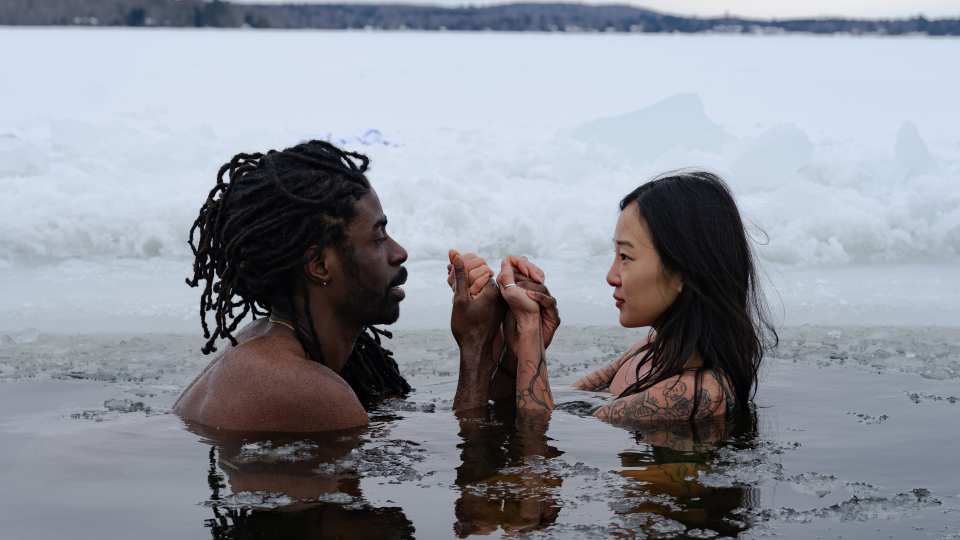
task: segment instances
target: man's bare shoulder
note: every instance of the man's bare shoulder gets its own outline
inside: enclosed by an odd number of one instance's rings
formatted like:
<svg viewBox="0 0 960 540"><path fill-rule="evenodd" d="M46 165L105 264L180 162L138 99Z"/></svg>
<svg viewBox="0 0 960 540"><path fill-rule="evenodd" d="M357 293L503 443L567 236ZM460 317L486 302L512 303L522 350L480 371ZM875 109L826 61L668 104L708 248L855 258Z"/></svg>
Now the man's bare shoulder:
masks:
<svg viewBox="0 0 960 540"><path fill-rule="evenodd" d="M189 396L182 410L176 411L187 419L221 429L267 431L321 431L354 427L367 424L367 415L353 391L339 375L323 365L305 358L299 345L288 336L267 333L253 337L224 352L223 356L211 369L202 385L197 385L192 391L201 395Z"/></svg>

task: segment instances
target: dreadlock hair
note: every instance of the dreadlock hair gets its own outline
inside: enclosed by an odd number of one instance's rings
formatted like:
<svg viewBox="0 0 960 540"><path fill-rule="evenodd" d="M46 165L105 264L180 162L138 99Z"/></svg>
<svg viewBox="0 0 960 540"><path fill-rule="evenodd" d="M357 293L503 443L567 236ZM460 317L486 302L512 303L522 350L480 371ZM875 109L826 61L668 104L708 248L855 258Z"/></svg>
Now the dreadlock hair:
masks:
<svg viewBox="0 0 960 540"><path fill-rule="evenodd" d="M193 276L185 281L193 288L204 282L200 300L200 317L205 341L201 352L208 354L216 350L217 339L227 339L236 346L235 331L248 314L253 319L267 317L278 307L292 317L296 336L310 359L322 363L318 337L309 308L305 310L305 325L299 324L294 297L300 292L309 306L309 293L299 274L305 261L305 252L310 246L350 249L346 242L346 227L354 216L354 203L372 189L365 175L370 160L362 154L344 151L325 141L312 140L281 151L270 150L266 153L238 154L219 169L215 186L210 192L190 230L188 242L194 254ZM368 326L363 329L341 374L367 409L388 395L406 395L410 390L390 352L381 345L381 336L392 337L389 332ZM207 317L213 318L212 330Z"/></svg>
<svg viewBox="0 0 960 540"><path fill-rule="evenodd" d="M636 367L637 381L622 392L621 397L644 391L656 384L684 372L687 361L696 353L702 361L702 367L696 369L694 396L690 419L695 419L701 398L703 371L721 369L732 386L732 397L737 409L745 411L756 388L758 371L765 353L778 343L778 335L771 322L757 277L753 255L736 203L724 181L716 175L702 171L672 171L640 186L624 197L619 204L622 212L636 202L637 218L646 223L664 271L682 278L683 288L674 302L653 325L647 344L635 354L646 354ZM641 376L641 370L648 362L651 369Z"/></svg>

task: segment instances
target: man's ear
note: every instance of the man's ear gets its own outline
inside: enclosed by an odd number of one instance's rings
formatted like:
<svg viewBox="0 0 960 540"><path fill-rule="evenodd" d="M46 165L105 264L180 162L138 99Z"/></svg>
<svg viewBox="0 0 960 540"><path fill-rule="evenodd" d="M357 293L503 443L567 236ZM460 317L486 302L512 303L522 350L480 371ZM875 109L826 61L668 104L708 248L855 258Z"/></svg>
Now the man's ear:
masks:
<svg viewBox="0 0 960 540"><path fill-rule="evenodd" d="M316 284L321 286L325 286L329 284L331 280L330 265L336 263L332 260L334 255L332 248L321 248L317 245L313 245L306 249L304 256L304 275L308 283Z"/></svg>

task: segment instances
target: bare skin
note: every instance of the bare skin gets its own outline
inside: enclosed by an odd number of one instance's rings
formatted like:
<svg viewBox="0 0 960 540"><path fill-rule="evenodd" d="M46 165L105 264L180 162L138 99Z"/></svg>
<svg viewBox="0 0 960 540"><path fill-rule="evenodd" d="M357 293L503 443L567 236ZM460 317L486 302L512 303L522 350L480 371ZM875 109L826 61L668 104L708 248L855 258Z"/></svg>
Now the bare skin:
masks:
<svg viewBox="0 0 960 540"><path fill-rule="evenodd" d="M506 346L491 388L485 397L495 400L510 396L515 399L518 412L528 416L547 415L553 404L547 375L545 349L536 345L538 338L548 344L559 323L555 300L547 293L529 290L521 292L533 303L525 306L511 304L503 323ZM662 381L642 392L618 399L596 411L594 415L603 420L617 424L688 420L692 411L699 360L693 359L686 365L690 371ZM636 352L648 341L644 340L637 343L613 362L586 375L573 384L573 388L619 395L638 378L637 367L643 357ZM723 374L713 370L703 370L700 375L699 401L695 419L724 418L727 403L735 402L729 382ZM503 296L521 288L542 286L524 284L525 278L516 262L521 258L507 257L497 279ZM469 270L464 270L471 278L486 279L491 273L483 260L471 254ZM639 278L655 284L658 289L679 287L676 282L662 283L647 266ZM636 245L642 245L635 236L646 232L631 230L624 236ZM660 292L654 295L664 310L669 303L662 300L668 293ZM539 327L535 333L533 326L534 303L540 308L536 312ZM619 248L639 260L640 256L626 247ZM517 288L503 289L507 283L517 283ZM650 366L643 366L639 375L645 375ZM622 276L618 272L613 279L618 283ZM469 291L478 285L470 280ZM520 322L515 318L520 312ZM524 259L524 264L533 265Z"/></svg>
<svg viewBox="0 0 960 540"><path fill-rule="evenodd" d="M542 421L550 416L554 403L550 388L541 315L541 307L548 309L555 306L553 298L539 292L523 289L517 285L515 274L515 261L509 257L501 264L501 271L497 278L501 294L509 307L513 322L504 327L504 335L509 348L513 351L517 359L516 382L516 403L517 421L521 423Z"/></svg>
<svg viewBox="0 0 960 540"><path fill-rule="evenodd" d="M459 413L485 408L489 400L490 381L496 367L493 345L500 328L500 322L503 316L503 309L499 292L486 276L476 294L472 294L469 287L464 259L456 250L451 250L449 256L454 276L454 287L453 308L451 314L451 329L460 349L460 373L453 408Z"/></svg>
<svg viewBox="0 0 960 540"><path fill-rule="evenodd" d="M369 419L356 395L339 373L347 360L364 325L394 322L404 293L395 286L407 256L406 251L386 233L386 219L375 192L371 191L355 203L355 216L346 228L346 236L352 251L348 257L342 249L309 247L304 255L303 283L309 290L309 306L300 295L294 298L294 309L302 314L297 317L302 335L310 335L305 314L308 309L314 322L313 330L320 339L319 350L308 355L288 323L294 318L275 309L272 316L282 323L256 322L239 333L237 345L220 353L184 392L172 409L184 419L217 429L245 431L312 432L346 429L366 425ZM323 358L323 365L309 358ZM358 303L357 298L370 299Z"/></svg>
<svg viewBox="0 0 960 540"><path fill-rule="evenodd" d="M183 418L217 429L244 431L310 432L343 429L366 425L368 421L367 414L349 385L331 369L318 363L306 360L304 351L290 329L262 320L250 326L236 346L219 355L184 393L174 406L174 411Z"/></svg>
<svg viewBox="0 0 960 540"><path fill-rule="evenodd" d="M621 398L597 410L593 415L612 423L643 423L667 420L688 420L692 411L698 364L695 360L687 364L690 371L662 381L642 392ZM645 340L636 344L612 363L591 372L574 383L573 387L581 390L596 391L619 395L637 380L637 366L643 357L636 352L646 344ZM702 370L700 385L700 400L695 419L722 418L726 411L726 404L735 401L729 383L724 376L714 370ZM649 366L642 366L640 373L641 377L648 371Z"/></svg>
<svg viewBox="0 0 960 540"><path fill-rule="evenodd" d="M517 326L515 319L510 311L506 309L505 313L497 312L496 317L502 320L500 331L494 334L488 351L496 365L490 384L487 398L498 403L514 402L516 393L517 359L514 351L505 340L503 329ZM543 271L524 256L510 256L506 259L518 270L514 274L515 282L520 288L544 294L546 306L541 311L541 330L545 350L549 347L561 321L555 301L544 283L545 275ZM484 259L473 253L466 253L461 256L463 262L471 300L483 289L494 274ZM453 264L448 266L448 284L455 289L455 276Z"/></svg>

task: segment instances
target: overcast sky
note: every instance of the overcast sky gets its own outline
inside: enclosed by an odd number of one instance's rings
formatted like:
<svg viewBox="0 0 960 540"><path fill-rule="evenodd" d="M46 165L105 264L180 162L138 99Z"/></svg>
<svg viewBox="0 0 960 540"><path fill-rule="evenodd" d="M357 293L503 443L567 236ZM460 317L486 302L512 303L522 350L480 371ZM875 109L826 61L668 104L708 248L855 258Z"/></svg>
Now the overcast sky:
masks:
<svg viewBox="0 0 960 540"><path fill-rule="evenodd" d="M720 15L726 12L744 16L770 18L821 16L827 15L869 18L892 17L905 17L920 14L930 17L960 17L960 0L607 0L593 3L628 3L661 11L685 15ZM504 2L449 0L361 0L370 3L399 3L432 4L449 6L469 4L479 5ZM249 3L325 3L315 0L237 0ZM357 0L336 0L336 3L352 2Z"/></svg>

